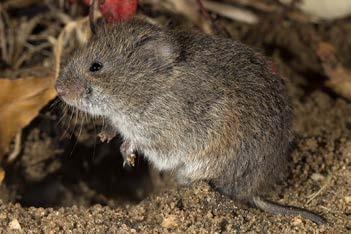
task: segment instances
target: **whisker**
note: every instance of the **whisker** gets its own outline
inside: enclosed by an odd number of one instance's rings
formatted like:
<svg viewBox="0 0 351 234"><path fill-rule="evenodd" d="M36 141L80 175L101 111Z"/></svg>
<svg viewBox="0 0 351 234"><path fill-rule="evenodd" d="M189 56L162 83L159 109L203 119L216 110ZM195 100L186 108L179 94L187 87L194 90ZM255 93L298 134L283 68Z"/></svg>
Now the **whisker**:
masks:
<svg viewBox="0 0 351 234"><path fill-rule="evenodd" d="M80 121L81 125L80 123L80 127L77 138L78 139L81 134L83 125L85 123L82 121Z"/></svg>
<svg viewBox="0 0 351 234"><path fill-rule="evenodd" d="M56 98L52 103L51 105L50 103L49 109L52 110L57 107L57 105L62 101L58 98Z"/></svg>
<svg viewBox="0 0 351 234"><path fill-rule="evenodd" d="M93 153L93 159L95 158L96 152L97 138L96 124L94 118L92 118L94 129L94 138Z"/></svg>
<svg viewBox="0 0 351 234"><path fill-rule="evenodd" d="M80 135L82 127L82 123L81 126L81 127L78 133L78 136L76 136L75 142L71 151L70 156L70 157L72 156L74 151L76 147L78 142L78 138ZM73 130L71 135L70 137L71 139L75 131L77 125L78 117L79 113L77 109L76 108L75 113L76 118L75 123L74 130Z"/></svg>
<svg viewBox="0 0 351 234"><path fill-rule="evenodd" d="M66 117L67 113L67 104L66 106L63 102L62 105L64 106L59 108L62 110L62 115L56 124L56 127L60 125L63 119Z"/></svg>
<svg viewBox="0 0 351 234"><path fill-rule="evenodd" d="M70 138L72 138L74 133L76 130L78 119L78 111L76 108L74 113L75 117L75 120L73 130L71 134L70 133Z"/></svg>
<svg viewBox="0 0 351 234"><path fill-rule="evenodd" d="M70 136L69 131L70 127L74 112L72 110L71 106L67 105L66 106L67 110L68 108L67 112L70 111L71 113L70 117L66 123L66 127L64 133L63 132L62 136L60 140L61 140L65 137L68 136L66 137L70 138L69 134Z"/></svg>

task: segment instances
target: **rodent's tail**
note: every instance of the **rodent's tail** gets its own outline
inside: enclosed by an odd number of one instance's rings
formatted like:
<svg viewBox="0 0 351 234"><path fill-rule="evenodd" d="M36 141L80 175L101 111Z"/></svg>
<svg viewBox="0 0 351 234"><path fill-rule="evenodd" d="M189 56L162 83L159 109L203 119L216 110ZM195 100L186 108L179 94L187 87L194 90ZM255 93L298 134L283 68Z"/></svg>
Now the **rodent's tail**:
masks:
<svg viewBox="0 0 351 234"><path fill-rule="evenodd" d="M311 220L319 225L326 225L328 224L327 220L323 217L314 213L301 208L289 206L285 206L274 203L273 202L262 199L261 197L257 196L253 197L253 202L257 208L258 208L266 212L276 214L291 215L298 216L296 215L300 215L303 217Z"/></svg>

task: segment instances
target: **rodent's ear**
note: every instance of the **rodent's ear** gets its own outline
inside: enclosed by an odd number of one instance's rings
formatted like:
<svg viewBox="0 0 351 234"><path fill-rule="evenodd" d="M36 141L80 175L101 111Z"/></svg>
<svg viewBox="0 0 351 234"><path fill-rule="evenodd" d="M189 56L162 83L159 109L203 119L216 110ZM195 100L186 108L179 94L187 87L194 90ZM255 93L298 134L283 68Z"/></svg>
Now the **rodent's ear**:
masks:
<svg viewBox="0 0 351 234"><path fill-rule="evenodd" d="M161 32L158 33L150 34L142 36L135 44L135 47L143 48L143 49L156 56L165 59L171 59L175 57L175 46L170 42L169 38Z"/></svg>
<svg viewBox="0 0 351 234"><path fill-rule="evenodd" d="M136 47L140 47L148 43L148 42L152 42L151 41L159 39L159 35L157 34L154 34L150 35L145 35L138 40L136 41L135 46Z"/></svg>
<svg viewBox="0 0 351 234"><path fill-rule="evenodd" d="M106 20L102 17L98 17L100 18L96 19L94 26L95 25L94 29L95 27L95 35L97 35L102 34L111 29L114 27L114 24L110 24L106 22Z"/></svg>

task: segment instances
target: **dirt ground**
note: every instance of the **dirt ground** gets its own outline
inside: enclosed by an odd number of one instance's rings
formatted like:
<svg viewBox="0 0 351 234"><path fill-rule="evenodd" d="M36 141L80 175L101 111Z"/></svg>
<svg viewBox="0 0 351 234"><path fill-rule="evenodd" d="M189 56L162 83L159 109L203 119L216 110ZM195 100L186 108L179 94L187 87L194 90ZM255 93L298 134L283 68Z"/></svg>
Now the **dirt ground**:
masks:
<svg viewBox="0 0 351 234"><path fill-rule="evenodd" d="M224 19L218 19L228 30L232 37L254 47L271 58L281 72L289 81L288 86L295 113L294 128L296 137L291 159L291 175L278 191L271 194L270 199L282 204L287 204L305 208L323 215L329 222L330 226L318 226L312 222L302 218L268 214L253 208L242 208L229 199L221 195L204 182L197 183L189 187L179 187L167 173L160 174L149 167L145 161L139 156L136 168L122 168L122 160L119 150L120 141L116 138L109 144L100 143L96 136L102 124L97 120L83 120L69 112L63 117L62 107L49 104L30 125L23 130L21 152L12 164L3 163L6 173L6 179L0 187L0 233L185 233L351 233L351 103L323 85L327 78L313 48L311 33L335 45L337 56L345 67L351 68L351 19L315 24L284 19L281 14L263 14L259 25L249 25ZM51 50L47 49L47 55L38 55L18 69L26 74L34 72L30 69L50 59ZM187 21L180 16L162 12L154 12L147 5L142 12L158 19L167 16L175 24ZM12 10L9 15L14 18L18 16L33 17L43 11L30 9L40 7L40 3L34 6ZM19 73L6 65L0 64L2 74ZM25 10L30 11L30 16Z"/></svg>

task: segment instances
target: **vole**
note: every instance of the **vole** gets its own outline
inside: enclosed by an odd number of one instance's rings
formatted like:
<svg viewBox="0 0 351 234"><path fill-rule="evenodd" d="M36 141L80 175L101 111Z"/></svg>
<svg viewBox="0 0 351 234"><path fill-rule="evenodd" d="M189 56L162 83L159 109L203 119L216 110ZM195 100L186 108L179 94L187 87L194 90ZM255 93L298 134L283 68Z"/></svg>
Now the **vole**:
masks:
<svg viewBox="0 0 351 234"><path fill-rule="evenodd" d="M151 24L142 19L133 19L108 28L101 26L85 47L77 50L62 67L56 85L56 89L59 95L66 103L95 116L100 116L108 120L111 126L104 135L108 138L118 131L124 139L121 149L125 158L136 152L142 153L151 164L161 171L173 171L181 184L188 184L200 180L207 180L220 192L239 202L253 205L267 212L292 215L300 215L320 224L327 223L323 217L303 209L278 205L263 198L277 182L285 179L288 171L289 157L288 151L292 138L292 111L284 81L280 76L268 68L265 58L248 47L232 40L193 32L162 28Z"/></svg>

